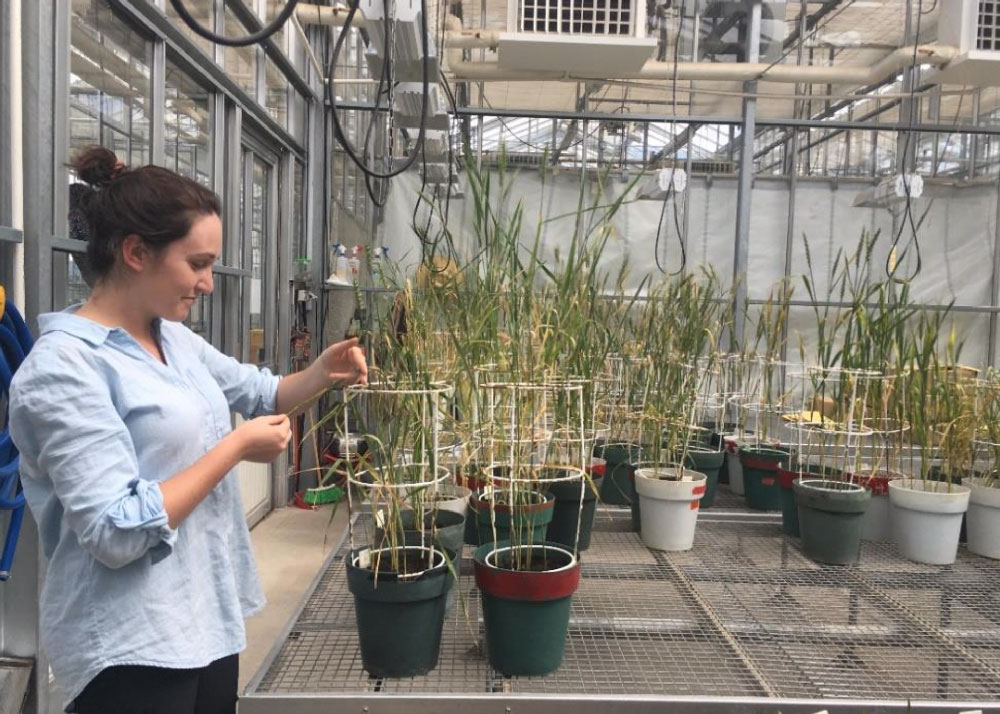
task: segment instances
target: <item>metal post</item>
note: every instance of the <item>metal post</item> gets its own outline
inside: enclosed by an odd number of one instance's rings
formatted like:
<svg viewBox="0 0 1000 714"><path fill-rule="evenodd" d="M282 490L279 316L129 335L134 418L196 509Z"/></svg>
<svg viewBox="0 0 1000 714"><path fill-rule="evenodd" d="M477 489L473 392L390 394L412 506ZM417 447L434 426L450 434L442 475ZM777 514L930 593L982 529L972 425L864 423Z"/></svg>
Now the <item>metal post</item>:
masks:
<svg viewBox="0 0 1000 714"><path fill-rule="evenodd" d="M589 146L588 132L589 126L588 120L584 119L582 123L581 151L581 170L580 179L582 184L586 179L587 161ZM578 82L578 96L582 88L582 100L584 112L589 110L588 102L589 92L585 84L581 89Z"/></svg>
<svg viewBox="0 0 1000 714"><path fill-rule="evenodd" d="M990 303L993 307L1000 305L1000 191L996 191L997 198L995 206L994 227L994 241L992 273L991 278ZM996 366L996 347L998 320L998 315L996 311L992 311L989 316L988 366ZM999 176L996 181L1000 181Z"/></svg>
<svg viewBox="0 0 1000 714"><path fill-rule="evenodd" d="M979 142L978 134L972 134L962 138L964 148L966 137L968 138L968 162L967 175L970 180L976 176L976 164ZM980 117L981 98L982 88L978 88L974 90L972 100L972 115L971 119L973 124L978 125ZM935 148L939 142L935 140Z"/></svg>
<svg viewBox="0 0 1000 714"><path fill-rule="evenodd" d="M730 339L730 349L742 344L745 326L745 310L747 295L747 275L749 244L750 212L753 171L754 137L756 130L756 81L744 82L743 116L741 142L741 152L737 204L733 277L734 285L734 306L733 327ZM758 62L762 9L761 0L747 0L750 17L750 23L747 34L747 62L754 63Z"/></svg>
<svg viewBox="0 0 1000 714"><path fill-rule="evenodd" d="M274 253L277 257L276 276L278 288L277 293L277 344L275 348L275 361L280 373L290 373L292 368L290 351L291 324L294 307L291 279L294 273L291 264L294 257L293 247L295 240L293 215L302 209L295 204L294 180L296 159L291 153L286 151L274 169L280 173L278 203L281 207L278 212L277 243ZM287 505L292 482L288 477L287 450L272 470L272 508L282 508Z"/></svg>
<svg viewBox="0 0 1000 714"><path fill-rule="evenodd" d="M689 241L690 231L690 203L693 186L692 175L693 177L693 159L691 147L689 138L689 144L686 151L685 170L687 177L687 189L684 193L683 207L684 211L683 240L685 251L685 256L690 256L690 245ZM693 139L697 130L688 125L691 130L691 139ZM687 273L687 264L684 267L684 273Z"/></svg>
<svg viewBox="0 0 1000 714"><path fill-rule="evenodd" d="M211 97L212 111L211 115L213 144L213 190L220 196L226 196L228 163L226 140L227 134L226 99L222 93L213 93ZM222 316L223 312L222 295L223 291L217 286L209 297L210 305L210 334L208 338L211 344L219 350L223 350L222 333ZM224 246L232 244L236 227L232 220L236 210L232 206L239 201L227 200L223 208L225 214L224 229ZM230 259L230 252L224 249L222 259L223 265L236 265ZM219 276L217 280L227 279Z"/></svg>
<svg viewBox="0 0 1000 714"><path fill-rule="evenodd" d="M162 39L158 39L153 42L151 77L150 148L150 162L155 165L161 166L165 165L165 85L166 63L166 44Z"/></svg>
<svg viewBox="0 0 1000 714"><path fill-rule="evenodd" d="M907 65L903 71L902 91L903 95L900 105L899 120L902 125L910 126L916 123L914 115L914 108L915 100L911 99L909 95L915 85L918 69ZM906 131L897 136L897 166L900 173L914 170L914 158L916 150L916 142L912 131ZM913 19L913 0L906 0L904 32L904 44L909 44L918 41L914 36Z"/></svg>
<svg viewBox="0 0 1000 714"><path fill-rule="evenodd" d="M24 193L23 208L25 295L26 318L33 324L39 313L51 310L51 238L59 204L59 183L65 184L64 172L66 137L69 71L70 5L52 0L20 1L22 51L21 55L22 105L10 109L21 113L23 130L23 156L27 158L23 166ZM33 686L23 711L36 714L59 710L56 693L49 683L47 658L39 650L38 634L39 598L45 570L45 561L39 543L37 527L29 511L25 516L14 564L14 577L4 585L0 595L3 655L36 658Z"/></svg>

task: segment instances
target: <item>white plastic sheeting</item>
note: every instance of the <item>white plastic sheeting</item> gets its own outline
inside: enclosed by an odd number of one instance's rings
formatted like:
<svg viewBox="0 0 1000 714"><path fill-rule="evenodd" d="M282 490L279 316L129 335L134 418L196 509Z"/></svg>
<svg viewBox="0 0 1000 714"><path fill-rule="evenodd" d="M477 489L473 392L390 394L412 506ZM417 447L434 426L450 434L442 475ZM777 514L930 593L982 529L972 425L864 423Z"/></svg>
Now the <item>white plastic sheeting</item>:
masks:
<svg viewBox="0 0 1000 714"><path fill-rule="evenodd" d="M912 299L927 304L988 305L990 301L997 204L997 185L937 186L911 205L915 221L928 212L918 233L923 262L921 273L911 282ZM855 181L799 178L796 189L790 270L797 300L808 299L801 278L808 270L804 235L808 240L817 295L835 301L839 296L829 294L829 272L838 250L853 253L863 230L882 231L870 265L873 277L883 276L893 237L893 220L889 210L853 207L854 196L869 184ZM510 213L520 201L523 212L521 239L526 251L532 246L540 222L541 255L552 265L559 249L564 255L572 236L581 187L579 171L543 176L536 170L508 171L506 201L499 200L497 173L493 173L494 210ZM679 227L687 233L688 271L709 264L729 286L733 276L737 181L733 178L695 176L688 182L688 213L684 214L684 196L677 197ZM790 193L788 179L757 178L753 185L747 287L750 299L764 299L784 274ZM645 277L660 276L654 258L655 237L663 206L660 201L626 201L613 218L601 265L614 277L626 258L631 269L625 286L635 289ZM413 275L420 260L421 247L410 225L421 181L412 173L393 180L381 238L404 274ZM979 365L987 360L988 318L986 314L955 313L951 319L966 342L961 361ZM463 175L464 198L451 200L449 224L460 254L471 255L474 245L472 193ZM671 200L662 219L660 262L667 271L679 268L680 254ZM797 355L800 335L809 338L816 322L811 307L792 307L789 323L789 357ZM630 184L613 175L605 180L600 205L608 205ZM598 183L588 175L582 205L593 206ZM915 267L913 246L898 272L904 276ZM913 234L906 223L896 253L901 253ZM428 220L425 203L416 214L419 221ZM589 221L599 221L604 211L589 212Z"/></svg>

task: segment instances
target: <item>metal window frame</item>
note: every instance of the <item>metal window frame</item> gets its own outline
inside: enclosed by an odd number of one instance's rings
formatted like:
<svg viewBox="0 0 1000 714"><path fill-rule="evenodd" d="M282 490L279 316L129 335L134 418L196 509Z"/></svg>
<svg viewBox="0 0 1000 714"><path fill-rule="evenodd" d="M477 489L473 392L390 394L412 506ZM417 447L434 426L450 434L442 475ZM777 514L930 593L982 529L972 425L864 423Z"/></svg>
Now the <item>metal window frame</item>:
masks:
<svg viewBox="0 0 1000 714"><path fill-rule="evenodd" d="M129 18L152 36L161 39L172 52L172 60L197 81L219 93L223 94L243 111L245 118L267 141L275 143L299 156L305 156L305 147L286 130L271 118L264 107L251 97L228 76L222 66L208 56L155 5L134 0L106 0L124 19ZM293 77L286 76L289 80L310 87L299 74L295 72ZM309 88L309 96L313 99L318 98ZM234 14L240 19L233 4ZM217 46L216 57L221 54Z"/></svg>
<svg viewBox="0 0 1000 714"><path fill-rule="evenodd" d="M0 156L9 158L11 149L10 134L11 117L10 94L10 67L7 58L10 51L9 42L7 37L10 30L9 21L10 9L8 3L1 3L0 8ZM12 187L7 166L1 166L0 171L0 228L9 227L12 222ZM0 231L0 240L12 240L11 236ZM0 275L1 280L6 276Z"/></svg>

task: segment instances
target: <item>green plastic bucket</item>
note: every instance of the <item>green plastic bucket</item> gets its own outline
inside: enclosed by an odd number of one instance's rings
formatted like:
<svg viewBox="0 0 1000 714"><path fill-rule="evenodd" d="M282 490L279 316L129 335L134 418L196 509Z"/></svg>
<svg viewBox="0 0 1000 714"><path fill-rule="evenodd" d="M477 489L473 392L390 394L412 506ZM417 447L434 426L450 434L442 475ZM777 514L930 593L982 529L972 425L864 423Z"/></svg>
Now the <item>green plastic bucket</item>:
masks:
<svg viewBox="0 0 1000 714"><path fill-rule="evenodd" d="M863 487L849 482L801 478L792 483L798 509L803 553L812 560L823 563L845 565L857 562L860 551L864 515L871 497L870 492Z"/></svg>
<svg viewBox="0 0 1000 714"><path fill-rule="evenodd" d="M446 596L453 581L442 553L436 552L430 568L413 577L400 576L386 571L389 556L388 549L381 549L383 559L377 576L370 566L379 550L364 548L352 551L346 565L348 588L354 596L358 632L363 666L372 677L410 677L425 674L437 665L445 610ZM400 550L430 552L428 548L409 546Z"/></svg>
<svg viewBox="0 0 1000 714"><path fill-rule="evenodd" d="M700 509L708 508L713 505L719 481L719 475L725 459L725 451L708 448L694 448L689 446L687 457L685 461L685 467L706 475L706 490L700 504Z"/></svg>
<svg viewBox="0 0 1000 714"><path fill-rule="evenodd" d="M634 477L634 466L641 459L642 449L639 445L628 443L610 443L596 446L593 451L593 455L606 460L605 476L600 493L601 502L612 505L629 505L635 500Z"/></svg>
<svg viewBox="0 0 1000 714"><path fill-rule="evenodd" d="M571 550L576 546L580 552L589 549L597 501L597 495L603 483L603 478L596 477L582 482L583 493L582 510L581 509L581 481L576 479L554 482L549 488L549 493L555 500L552 519L547 528L546 541L562 544ZM576 539L578 523L580 532L578 546Z"/></svg>
<svg viewBox="0 0 1000 714"><path fill-rule="evenodd" d="M496 532L496 540L501 541L511 540L512 525L515 532L515 539L523 543L544 543L548 526L554 515L555 500L553 496L531 491L531 503L513 507L500 503L494 510L489 500L484 497L484 491L470 497L470 508L476 513L476 542L472 545L481 545L494 542L494 534L491 511L495 510Z"/></svg>
<svg viewBox="0 0 1000 714"><path fill-rule="evenodd" d="M779 467L776 473L779 480L782 517L782 532L795 537L800 537L800 527L797 507L793 487L794 482L800 477L799 473L789 471L784 468Z"/></svg>
<svg viewBox="0 0 1000 714"><path fill-rule="evenodd" d="M572 597L578 586L580 577L580 562L562 545L551 543L520 547L522 551L530 547L534 558L544 558L547 570L517 571L498 566L508 565L503 556L511 551L507 542L483 545L475 552L474 561L476 582L481 592L487 654L490 665L504 676L541 676L555 671L561 665L568 627Z"/></svg>
<svg viewBox="0 0 1000 714"><path fill-rule="evenodd" d="M428 545L432 542L439 547L460 554L462 549L465 524L466 517L453 511L439 510L424 513L423 534L416 526L416 519L414 510L406 510L399 514L405 540L404 544L410 546ZM376 529L375 547L385 547L390 544L384 542L384 535L383 528Z"/></svg>
<svg viewBox="0 0 1000 714"><path fill-rule="evenodd" d="M748 507L756 510L777 511L782 509L781 490L777 474L778 465L789 459L789 451L781 449L761 447L741 447L739 456L742 465L745 496Z"/></svg>

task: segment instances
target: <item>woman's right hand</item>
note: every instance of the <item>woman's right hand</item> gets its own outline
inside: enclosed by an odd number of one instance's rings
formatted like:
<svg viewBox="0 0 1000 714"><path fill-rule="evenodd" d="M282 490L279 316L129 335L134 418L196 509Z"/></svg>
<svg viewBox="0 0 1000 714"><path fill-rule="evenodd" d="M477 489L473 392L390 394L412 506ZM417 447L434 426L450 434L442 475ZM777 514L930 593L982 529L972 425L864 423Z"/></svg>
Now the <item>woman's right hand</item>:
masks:
<svg viewBox="0 0 1000 714"><path fill-rule="evenodd" d="M260 463L270 463L275 459L286 449L291 437L290 421L287 415L281 414L276 414L253 419L242 424L233 433L239 441L241 453L241 460Z"/></svg>

